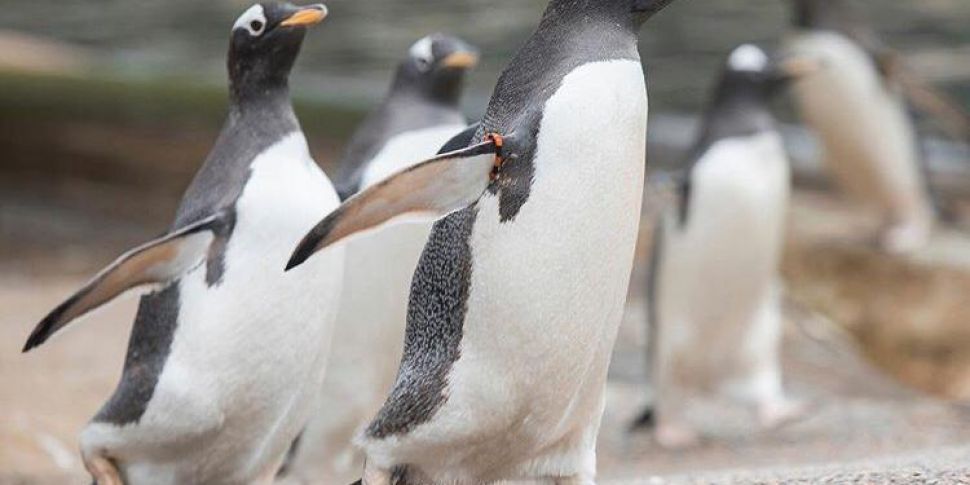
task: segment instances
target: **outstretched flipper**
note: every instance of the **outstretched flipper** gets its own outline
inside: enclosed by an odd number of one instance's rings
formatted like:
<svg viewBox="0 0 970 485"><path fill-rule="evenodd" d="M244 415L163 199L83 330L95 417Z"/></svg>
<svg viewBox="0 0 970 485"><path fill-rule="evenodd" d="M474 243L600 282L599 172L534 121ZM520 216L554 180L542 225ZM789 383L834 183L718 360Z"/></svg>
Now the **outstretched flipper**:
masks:
<svg viewBox="0 0 970 485"><path fill-rule="evenodd" d="M80 317L101 306L128 290L145 285L166 285L206 260L211 244L216 238L222 222L222 217L218 215L201 220L127 252L98 274L82 288L52 311L36 326L23 349L24 353L44 343L55 333Z"/></svg>
<svg viewBox="0 0 970 485"><path fill-rule="evenodd" d="M359 193L344 203L316 226L300 243L286 267L287 271L302 264L315 253L354 234L369 230L402 218L434 221L473 204L480 198L488 187L494 171L501 161L502 138L495 136L486 141L465 149L444 154L406 169Z"/></svg>

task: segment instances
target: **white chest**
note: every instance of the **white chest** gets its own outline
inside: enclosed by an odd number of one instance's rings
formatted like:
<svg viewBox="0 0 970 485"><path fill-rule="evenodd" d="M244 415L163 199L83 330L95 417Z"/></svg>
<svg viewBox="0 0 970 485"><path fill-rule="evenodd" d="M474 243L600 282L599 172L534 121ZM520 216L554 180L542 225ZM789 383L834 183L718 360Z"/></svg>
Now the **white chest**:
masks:
<svg viewBox="0 0 970 485"><path fill-rule="evenodd" d="M224 426L236 434L219 445L226 456L206 456L212 460L226 459L226 466L236 466L232 460L246 460L247 466L260 467L283 451L305 418L310 395L322 381L343 270L343 249L323 252L306 268L284 273L283 268L293 248L320 217L338 206L338 199L330 182L310 158L303 135L295 132L276 144L252 162L250 177L235 207L236 225L225 251L225 270L220 284L210 287L206 284L204 267L194 271L181 280L179 323L171 351L146 417L150 419L192 419L182 417L185 400L209 403L225 420Z"/></svg>
<svg viewBox="0 0 970 485"><path fill-rule="evenodd" d="M531 195L512 222L500 223L497 197L487 196L479 203L479 212L471 242L474 265L462 353L472 361L492 361L493 367L485 372L507 372L517 391L530 398L535 406L548 406L550 420L560 418L573 394L584 385L585 375L606 362L618 324L630 276L639 220L643 184L647 110L646 88L640 63L632 61L612 61L582 65L566 77L557 93L547 102L539 133ZM457 380L481 370L463 369L461 361L455 373ZM587 393L594 402L599 391L594 387ZM586 417L589 409L576 411Z"/></svg>
<svg viewBox="0 0 970 485"><path fill-rule="evenodd" d="M208 288L201 276L186 278L182 290L183 298L180 324L187 338L190 334L209 345L206 360L219 360L213 364L226 366L223 372L245 373L246 364L262 368L267 359L281 365L303 368L310 364L298 364L295 357L283 359L280 354L291 355L284 349L309 351L318 355L321 341L328 337L331 324L324 316L333 312L339 293L339 280L342 276L343 248L325 252L304 271L300 268L288 273L283 272L287 259L302 237L321 217L338 206L338 199L330 182L310 157L302 134L296 132L278 143L252 162L250 177L235 207L236 225L225 252L225 271L221 285Z"/></svg>
<svg viewBox="0 0 970 485"><path fill-rule="evenodd" d="M782 247L790 187L788 163L780 137L775 133L767 133L750 137L726 139L716 142L698 162L692 173L688 217L684 225L679 222L679 210L672 208L665 219L665 239L661 253L659 289L665 299L660 306L666 310L684 307L694 314L710 314L714 321L724 320L727 311L740 308L736 313L744 313L759 303L764 293L774 281ZM705 300L705 305L693 304L699 299Z"/></svg>
<svg viewBox="0 0 970 485"><path fill-rule="evenodd" d="M725 236L736 233L748 234L748 230L769 229L764 226L768 222L771 230L776 230L779 222L786 212L789 189L790 168L781 137L773 131L752 136L726 139L715 142L698 162L691 175L692 186L690 211L687 231L711 230L710 234L699 236L716 238L721 230L733 228L738 230L720 233ZM730 227L716 227L725 223Z"/></svg>

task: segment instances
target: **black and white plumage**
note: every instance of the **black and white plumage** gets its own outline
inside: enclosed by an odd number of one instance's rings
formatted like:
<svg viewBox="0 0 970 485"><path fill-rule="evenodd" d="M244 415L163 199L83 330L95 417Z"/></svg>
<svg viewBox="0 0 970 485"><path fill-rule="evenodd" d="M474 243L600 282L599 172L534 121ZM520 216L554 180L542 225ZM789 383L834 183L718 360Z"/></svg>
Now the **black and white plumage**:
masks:
<svg viewBox="0 0 970 485"><path fill-rule="evenodd" d="M687 160L685 174L677 203L664 214L655 233L650 285L650 354L652 381L656 402L653 411L658 442L667 447L685 447L698 439L689 417L689 404L704 394L725 394L757 409L764 425L772 425L797 415L800 407L783 393L779 355L781 331L779 266L784 237L790 187L789 162L769 108L770 97L798 72L815 68L813 62L803 59L772 60L761 48L747 43L732 51L703 122L701 133Z"/></svg>
<svg viewBox="0 0 970 485"><path fill-rule="evenodd" d="M903 95L901 83L893 74L891 53L878 43L874 34L854 16L847 0L795 0L794 29L786 41L787 51L793 54L814 56L828 65L825 70L798 83L794 90L802 116L821 138L826 165L841 187L849 194L877 211L884 223L879 242L887 250L894 252L912 251L927 244L935 219L934 209L923 171L918 136Z"/></svg>
<svg viewBox="0 0 970 485"><path fill-rule="evenodd" d="M448 216L436 223L414 276L403 357L398 378L385 405L358 440L368 456L364 483L389 483L393 475L415 483L478 484L501 480L548 480L560 483L593 483L596 469L595 443L605 399L606 372L624 305L633 259L643 190L647 111L645 81L637 47L638 31L645 20L671 2L663 0L552 0L535 33L502 74L473 145L392 177L390 182L363 192L318 226L297 249L291 265L305 260L314 251L349 234L404 214ZM500 169L491 170L497 155Z"/></svg>
<svg viewBox="0 0 970 485"><path fill-rule="evenodd" d="M252 6L234 23L229 50L230 105L228 118L215 145L184 196L169 234L126 254L45 319L30 338L27 349L43 343L55 330L129 289L153 284L158 291L142 297L134 324L122 376L116 391L81 434L81 448L85 464L99 484L270 483L288 446L304 424L321 381L342 278L343 250L331 251L298 272L286 275L281 269L293 245L321 214L336 208L340 200L328 179L313 161L289 99L288 78L308 28L327 16L324 5L297 7L288 4L266 3Z"/></svg>
<svg viewBox="0 0 970 485"><path fill-rule="evenodd" d="M302 435L288 468L291 474L321 483L348 483L359 477L363 457L352 445L353 434L379 410L395 378L402 351L411 278L430 231L430 222L395 226L348 243L344 285L331 356L317 412ZM459 105L466 72L477 64L477 51L459 39L441 34L434 34L417 41L397 68L392 84L385 98L354 135L341 163L341 175L336 182L344 196L373 185L389 175L435 155L440 147L466 128L467 123Z"/></svg>

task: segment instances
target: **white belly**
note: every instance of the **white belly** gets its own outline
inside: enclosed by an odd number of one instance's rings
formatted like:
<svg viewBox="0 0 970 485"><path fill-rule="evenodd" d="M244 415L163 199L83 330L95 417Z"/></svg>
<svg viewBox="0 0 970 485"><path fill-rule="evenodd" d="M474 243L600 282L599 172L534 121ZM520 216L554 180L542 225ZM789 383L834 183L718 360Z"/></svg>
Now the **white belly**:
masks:
<svg viewBox="0 0 970 485"><path fill-rule="evenodd" d="M302 439L299 453L293 465L297 472L305 476L315 475L337 483L349 482L359 477L360 467L351 443L354 432L378 411L394 381L401 358L411 280L419 258L430 233L430 223L394 225L376 233L356 238L348 244L343 294L337 319L333 349L318 410ZM456 124L405 133L390 140L370 164L365 174L362 188L369 187L389 175L433 156L453 136L466 127Z"/></svg>
<svg viewBox="0 0 970 485"><path fill-rule="evenodd" d="M862 201L888 212L906 214L924 210L927 204L918 165L918 153L914 129L901 96L888 88L866 53L846 36L832 32L809 32L793 35L787 42L788 51L822 59L825 64L824 70L796 83L795 91L802 115L818 134L824 147L827 164L841 186Z"/></svg>
<svg viewBox="0 0 970 485"><path fill-rule="evenodd" d="M784 239L784 229L790 189L789 164L780 138L775 132L717 141L700 160L691 175L692 185L688 219L682 227L675 208L665 215L662 246L656 283L657 314L662 346L675 346L667 351L683 353L679 360L716 361L737 355L761 307L773 292Z"/></svg>
<svg viewBox="0 0 970 485"><path fill-rule="evenodd" d="M470 243L474 264L460 356L449 376L448 399L432 420L401 439L422 443L435 454L421 460L421 468L443 483L459 478L472 481L498 466L529 466L530 458L542 462L518 473L566 473L576 465L591 473L596 432L602 410L606 371L626 296L637 235L643 189L647 102L641 64L632 60L585 64L569 74L546 105L535 158L535 174L529 198L513 221L500 224L498 198L488 195L482 199ZM381 456L380 449L368 448L369 456Z"/></svg>
<svg viewBox="0 0 970 485"><path fill-rule="evenodd" d="M221 285L207 288L204 267L194 271L181 281L181 311L172 349L154 395L139 426L191 430L194 419L201 430L217 425L204 450L182 457L175 474L200 480L247 480L275 465L308 418L310 402L322 383L343 273L343 249L328 250L314 257L307 266L284 274L283 269L294 247L315 223L339 204L332 185L310 157L302 133L290 135L252 163L252 174L236 206L237 222L225 254L225 271ZM210 404L209 415L195 415L197 403Z"/></svg>

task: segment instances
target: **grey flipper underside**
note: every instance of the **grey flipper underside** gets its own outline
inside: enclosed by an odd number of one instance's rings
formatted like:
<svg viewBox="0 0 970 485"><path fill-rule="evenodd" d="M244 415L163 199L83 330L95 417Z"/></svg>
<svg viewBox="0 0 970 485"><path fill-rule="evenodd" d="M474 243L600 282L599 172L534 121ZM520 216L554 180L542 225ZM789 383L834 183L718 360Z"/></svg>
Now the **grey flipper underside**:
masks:
<svg viewBox="0 0 970 485"><path fill-rule="evenodd" d="M30 336L24 348L26 352L44 343L54 334L77 319L105 304L127 291L139 287L151 285L165 286L178 279L185 273L205 261L225 222L221 214L206 218L127 252L103 270L73 295L48 314L36 327Z"/></svg>
<svg viewBox="0 0 970 485"><path fill-rule="evenodd" d="M444 154L401 171L359 193L344 203L329 215L305 236L294 252L286 267L287 271L303 263L316 252L357 233L373 229L402 217L421 218L435 220L466 207L477 201L487 189L496 158L502 149L493 141L487 141L462 150Z"/></svg>

